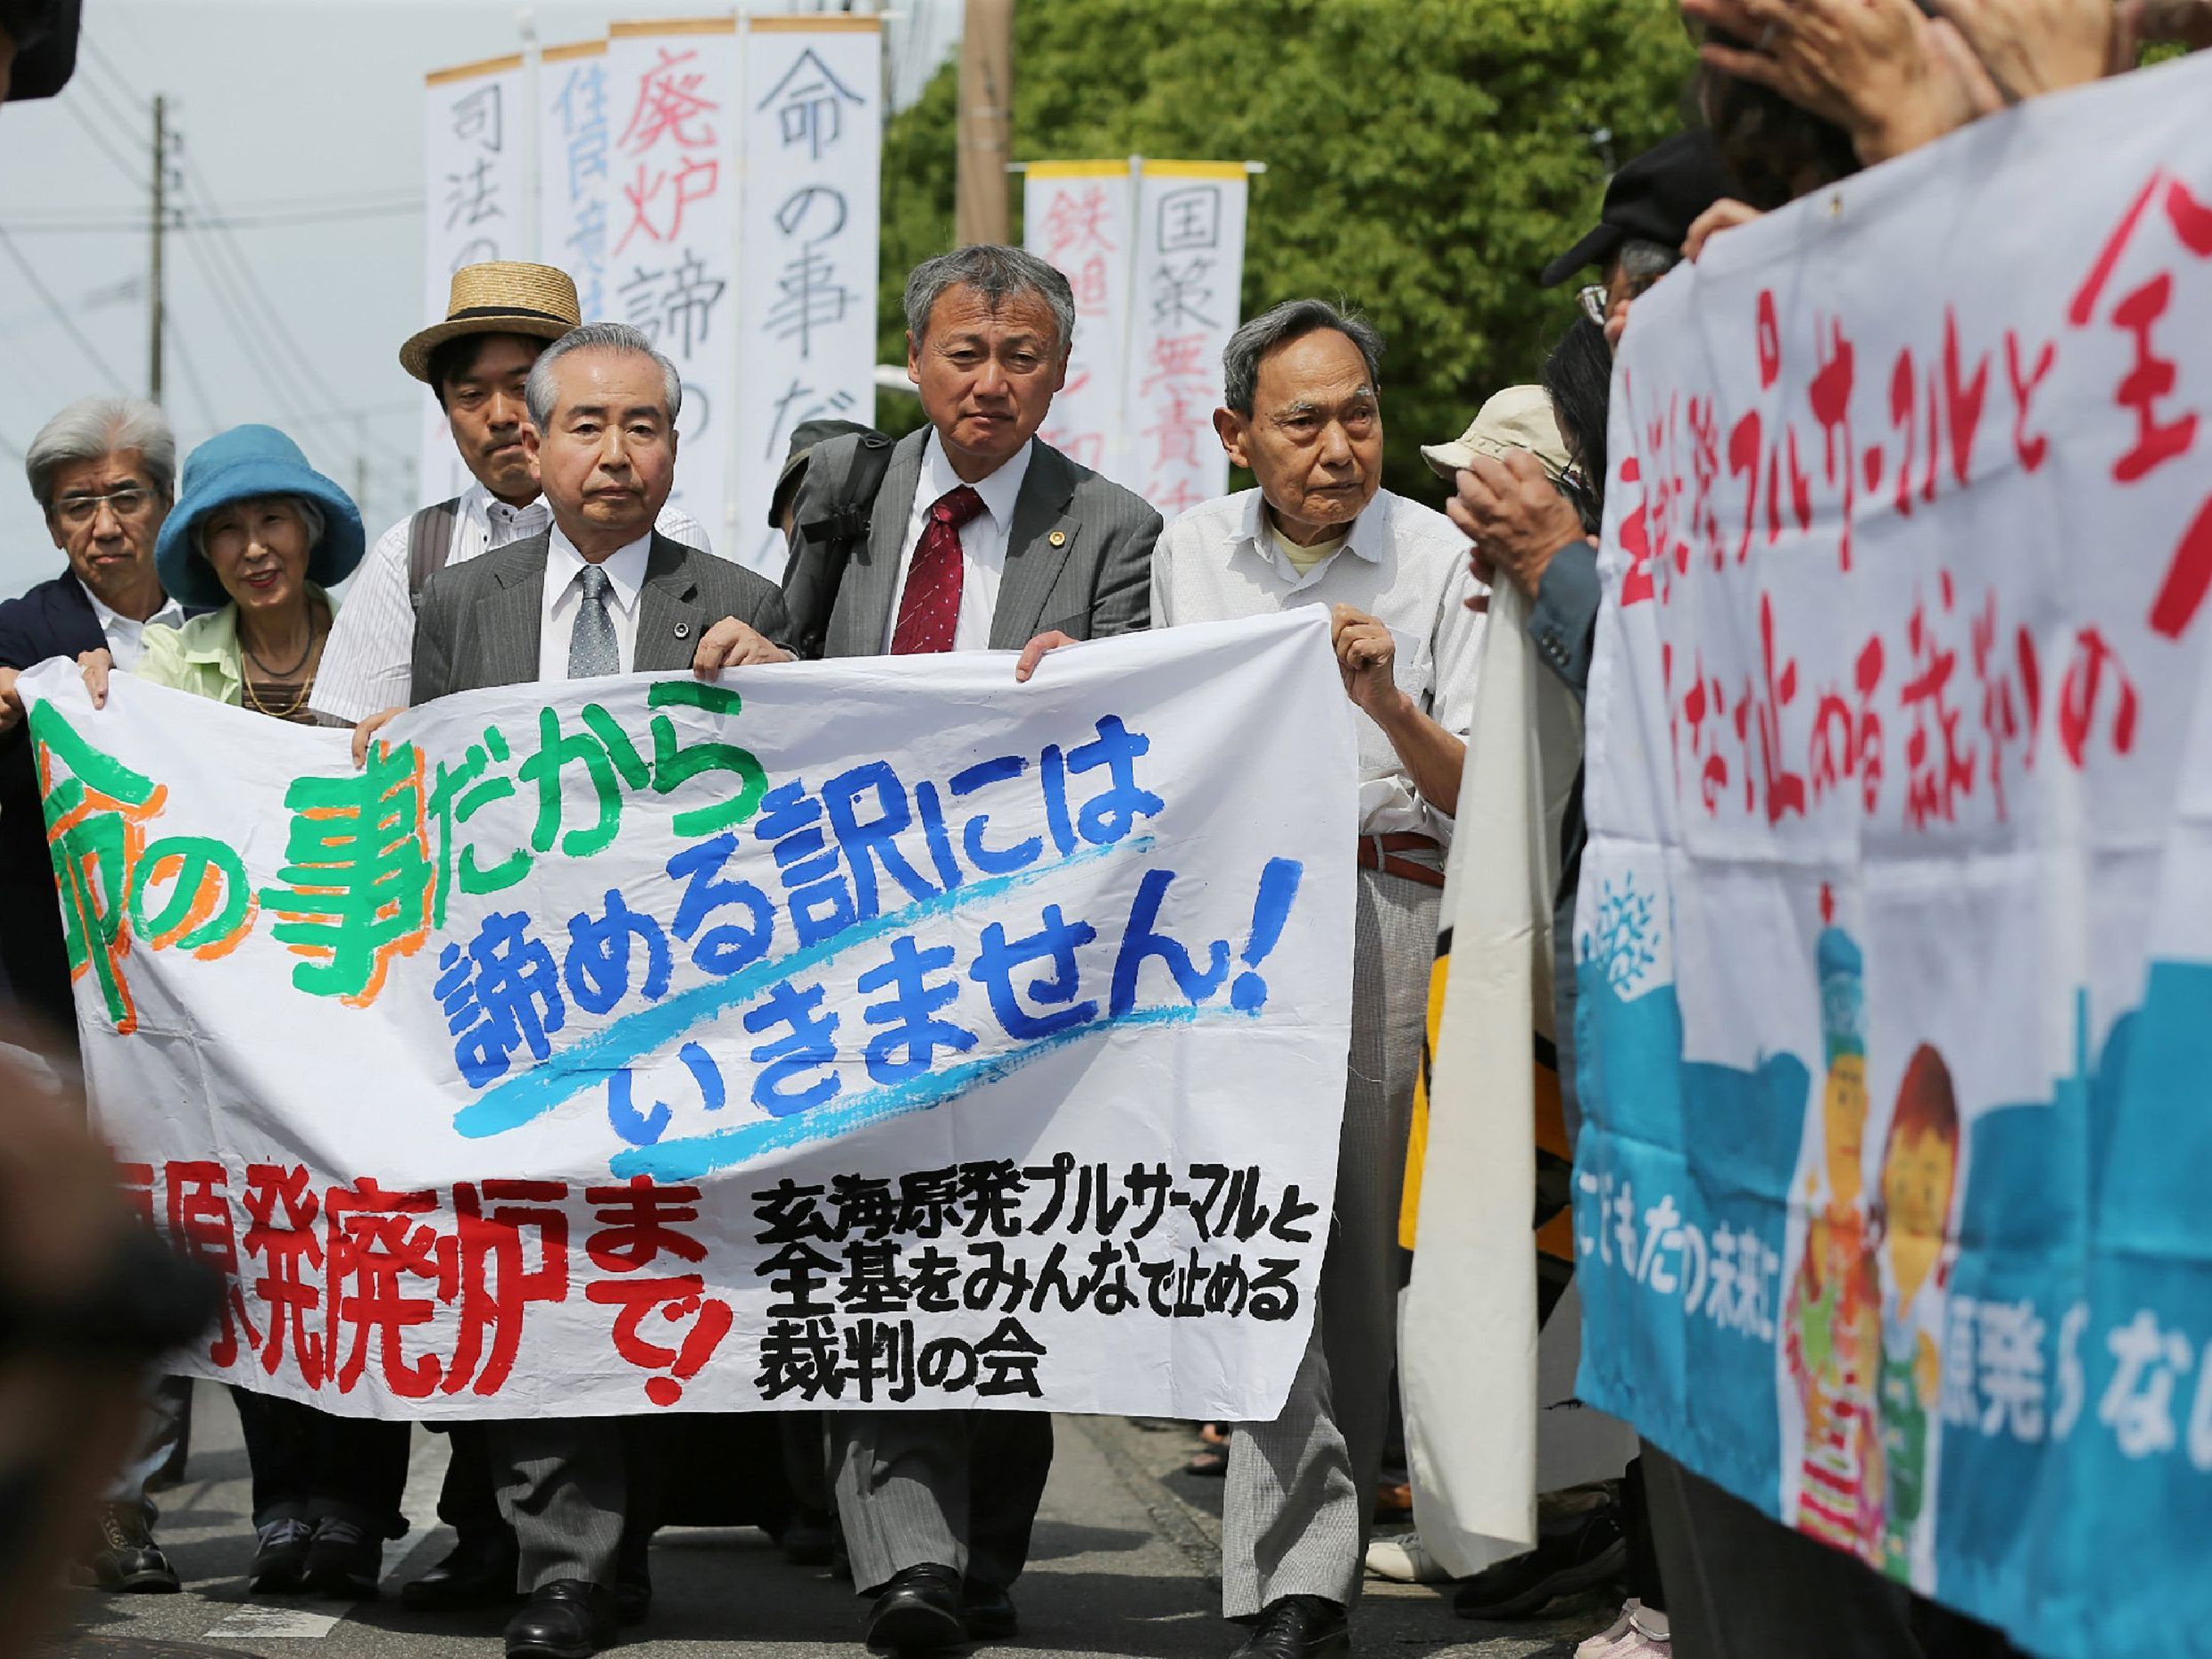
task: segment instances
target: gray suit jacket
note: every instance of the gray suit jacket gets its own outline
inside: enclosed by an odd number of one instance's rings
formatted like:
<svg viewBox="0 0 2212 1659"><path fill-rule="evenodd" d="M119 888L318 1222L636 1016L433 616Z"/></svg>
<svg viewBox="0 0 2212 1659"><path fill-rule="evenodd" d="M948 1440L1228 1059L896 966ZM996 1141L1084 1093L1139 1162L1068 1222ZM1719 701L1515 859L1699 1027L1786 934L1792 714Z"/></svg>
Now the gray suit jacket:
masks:
<svg viewBox="0 0 2212 1659"><path fill-rule="evenodd" d="M541 533L437 572L424 587L417 606L410 701L417 704L459 691L539 681L543 589L549 534ZM703 554L654 533L641 590L633 667L636 671L681 672L690 669L701 636L723 617L736 617L773 640L785 629L781 596L773 583L732 562Z"/></svg>
<svg viewBox="0 0 2212 1659"><path fill-rule="evenodd" d="M1018 649L1038 634L1055 629L1078 640L1138 630L1149 626L1150 564L1163 520L1143 500L1037 439L1016 503L989 644L992 649ZM896 596L901 552L918 485L927 427L897 443L877 498L865 545L854 548L832 611L824 653L831 658L881 655ZM797 507L797 523L827 515L849 469L858 437L844 437L821 445L809 458Z"/></svg>

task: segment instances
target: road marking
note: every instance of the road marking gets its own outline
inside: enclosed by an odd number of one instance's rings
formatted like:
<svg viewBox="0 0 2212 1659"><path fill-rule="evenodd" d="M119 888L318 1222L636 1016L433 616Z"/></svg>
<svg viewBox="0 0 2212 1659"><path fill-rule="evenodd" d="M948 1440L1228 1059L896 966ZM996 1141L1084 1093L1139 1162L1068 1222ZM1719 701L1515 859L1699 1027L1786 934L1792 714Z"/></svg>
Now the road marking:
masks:
<svg viewBox="0 0 2212 1659"><path fill-rule="evenodd" d="M328 1636L343 1615L253 1604L239 1606L229 1615L204 1633L206 1639L322 1639Z"/></svg>

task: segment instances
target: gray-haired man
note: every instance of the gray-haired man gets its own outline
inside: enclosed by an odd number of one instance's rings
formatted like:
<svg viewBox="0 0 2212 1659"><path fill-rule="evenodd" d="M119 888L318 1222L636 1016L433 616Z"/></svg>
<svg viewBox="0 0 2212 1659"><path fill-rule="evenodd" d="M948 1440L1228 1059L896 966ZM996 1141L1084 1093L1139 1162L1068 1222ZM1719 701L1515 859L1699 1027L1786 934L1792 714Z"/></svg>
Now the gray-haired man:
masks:
<svg viewBox="0 0 2212 1659"><path fill-rule="evenodd" d="M1224 352L1224 400L1214 424L1230 459L1251 469L1260 487L1193 508L1162 534L1150 578L1153 622L1163 627L1326 606L1347 695L1358 709L1360 820L1351 1045L1333 1221L1308 1349L1276 1420L1237 1425L1231 1436L1222 1534L1224 1613L1258 1626L1237 1659L1325 1659L1349 1653L1348 1610L1358 1591L1387 1422L1398 1271L1396 1232L1415 1074L1419 1064L1445 851L1459 793L1481 623L1463 538L1442 515L1381 489L1380 338L1367 324L1315 299L1282 304L1240 327Z"/></svg>
<svg viewBox="0 0 2212 1659"><path fill-rule="evenodd" d="M1161 517L1142 501L1035 437L1065 376L1075 316L1068 279L1037 257L1011 247L975 244L923 263L906 285L909 368L930 424L895 446L875 500L870 535L853 550L829 613L825 655L857 656L1024 647L1015 677L1025 681L1046 650L1147 626L1149 572ZM867 1627L870 1644L906 1655L1014 1634L1016 1616L1007 1591L1023 1566L1053 1449L1050 1417L1040 1412L846 1413L837 1493L857 1588L874 1598ZM836 510L859 437L824 443L811 455L794 522L805 526Z"/></svg>

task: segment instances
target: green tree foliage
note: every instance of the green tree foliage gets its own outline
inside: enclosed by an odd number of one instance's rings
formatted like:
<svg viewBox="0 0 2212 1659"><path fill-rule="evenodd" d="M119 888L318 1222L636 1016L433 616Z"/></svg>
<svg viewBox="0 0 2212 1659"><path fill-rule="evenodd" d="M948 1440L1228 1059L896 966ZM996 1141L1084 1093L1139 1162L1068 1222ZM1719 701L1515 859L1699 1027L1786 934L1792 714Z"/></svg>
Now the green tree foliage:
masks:
<svg viewBox="0 0 2212 1659"><path fill-rule="evenodd" d="M1018 158L1164 157L1264 160L1269 171L1253 180L1242 304L1246 317L1283 299L1310 294L1350 301L1386 333L1385 404L1391 486L1433 501L1439 493L1415 446L1457 434L1489 391L1533 376L1548 345L1573 319L1572 288L1539 289L1537 271L1591 226L1611 168L1677 129L1694 56L1670 0L1024 0L1016 12L1014 146ZM899 293L907 269L952 242L957 65L950 64L886 133L882 360L904 357ZM886 420L910 428L920 416L911 401L885 398Z"/></svg>

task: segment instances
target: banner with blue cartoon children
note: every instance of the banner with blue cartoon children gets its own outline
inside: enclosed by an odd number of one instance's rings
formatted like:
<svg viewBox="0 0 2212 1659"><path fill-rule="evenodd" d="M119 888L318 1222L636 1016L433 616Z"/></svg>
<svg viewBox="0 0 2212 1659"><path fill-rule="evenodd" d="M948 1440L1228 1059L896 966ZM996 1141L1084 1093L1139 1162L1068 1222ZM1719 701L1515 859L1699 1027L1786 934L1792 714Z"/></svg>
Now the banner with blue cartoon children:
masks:
<svg viewBox="0 0 2212 1659"><path fill-rule="evenodd" d="M465 694L409 711L356 771L345 733L289 726L124 679L97 712L65 662L24 676L95 1108L149 1222L228 1278L224 1318L187 1369L356 1415L439 1417L680 1409L988 1406L1241 1419L1275 1414L1304 1347L1329 1220L1348 1036L1356 763L1350 717L1319 614L1112 640L1058 653L1023 687L1003 655L774 666L708 681L639 676Z"/></svg>

